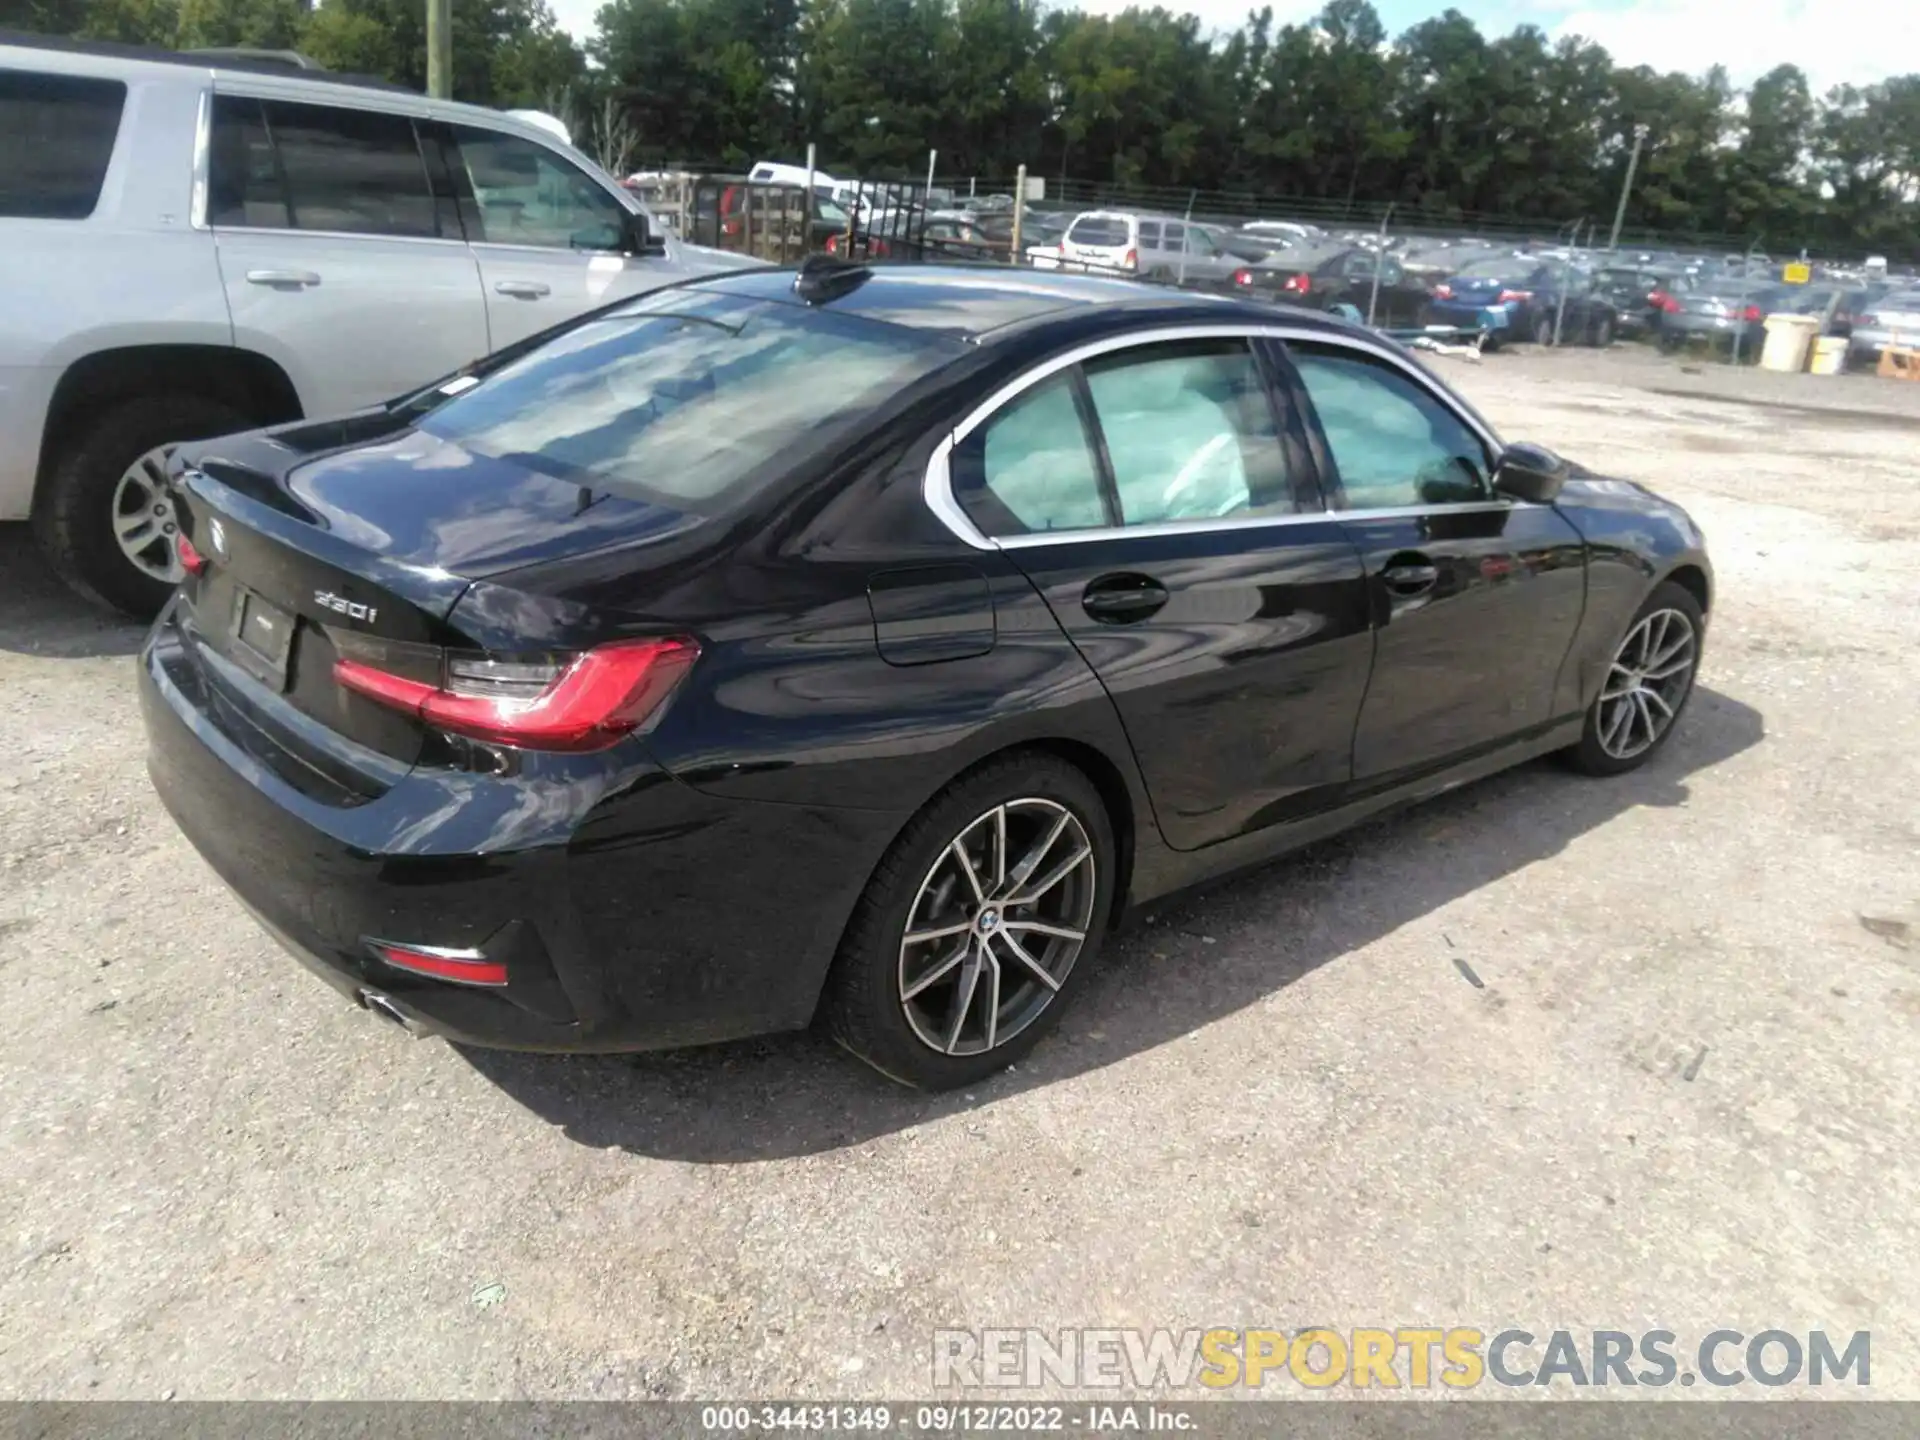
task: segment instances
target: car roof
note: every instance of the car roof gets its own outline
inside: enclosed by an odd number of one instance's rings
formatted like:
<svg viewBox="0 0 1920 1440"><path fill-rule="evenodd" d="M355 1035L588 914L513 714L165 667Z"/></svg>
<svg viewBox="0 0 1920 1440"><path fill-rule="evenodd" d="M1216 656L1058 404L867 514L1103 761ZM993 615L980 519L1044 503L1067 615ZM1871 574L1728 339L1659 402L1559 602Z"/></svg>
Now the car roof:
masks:
<svg viewBox="0 0 1920 1440"><path fill-rule="evenodd" d="M1032 336L1036 329L1054 325L1098 335L1136 327L1191 323L1287 324L1343 333L1353 327L1335 317L1307 311L1278 311L1269 303L1174 289L1127 280L982 264L881 263L862 267L867 278L813 302L824 308L899 326L930 331L982 344ZM788 268L734 272L694 281L693 287L788 304L803 304L795 291L796 270Z"/></svg>

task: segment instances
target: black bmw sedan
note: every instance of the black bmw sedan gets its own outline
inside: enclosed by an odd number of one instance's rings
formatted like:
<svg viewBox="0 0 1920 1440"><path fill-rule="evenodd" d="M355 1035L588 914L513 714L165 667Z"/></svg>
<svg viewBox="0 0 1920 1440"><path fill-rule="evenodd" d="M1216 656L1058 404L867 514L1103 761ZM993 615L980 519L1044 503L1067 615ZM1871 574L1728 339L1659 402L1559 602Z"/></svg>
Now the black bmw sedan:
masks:
<svg viewBox="0 0 1920 1440"><path fill-rule="evenodd" d="M1551 751L1598 775L1640 766L1669 739L1694 683L1712 591L1701 535L1683 511L1630 483L1596 479L1534 446L1512 445L1393 342L1334 318L1081 276L828 263L715 277L622 303L387 408L186 446L174 459L188 574L139 656L152 779L180 827L270 931L349 998L406 1027L476 1044L585 1052L683 1045L825 1023L846 1047L897 1079L932 1088L965 1084L1020 1057L1056 1021L1128 910L1470 779Z"/></svg>

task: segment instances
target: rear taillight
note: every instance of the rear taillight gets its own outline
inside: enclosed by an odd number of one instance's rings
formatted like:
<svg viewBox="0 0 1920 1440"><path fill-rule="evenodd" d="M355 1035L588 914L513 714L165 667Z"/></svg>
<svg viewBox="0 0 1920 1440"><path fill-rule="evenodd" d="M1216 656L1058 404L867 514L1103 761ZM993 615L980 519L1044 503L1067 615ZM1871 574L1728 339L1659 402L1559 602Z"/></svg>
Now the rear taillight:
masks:
<svg viewBox="0 0 1920 1440"><path fill-rule="evenodd" d="M1741 313L1741 318L1744 322L1751 323L1758 322L1763 319L1763 311L1756 305L1747 305Z"/></svg>
<svg viewBox="0 0 1920 1440"><path fill-rule="evenodd" d="M1232 281L1237 286L1251 286L1253 282L1253 277L1250 270L1242 268L1233 272Z"/></svg>
<svg viewBox="0 0 1920 1440"><path fill-rule="evenodd" d="M487 742L534 750L580 752L603 749L644 725L654 715L698 657L699 645L687 638L614 642L560 662L516 662L477 656L448 658L440 686L399 675L347 657L335 661L334 676L343 687L441 729Z"/></svg>
<svg viewBox="0 0 1920 1440"><path fill-rule="evenodd" d="M825 247L826 254L835 255L839 254L841 236L836 233L828 236Z"/></svg>
<svg viewBox="0 0 1920 1440"><path fill-rule="evenodd" d="M1452 299L1454 294L1452 287L1443 282L1434 286L1432 293L1433 297L1439 299Z"/></svg>
<svg viewBox="0 0 1920 1440"><path fill-rule="evenodd" d="M1128 249L1122 259L1122 268L1133 271L1138 265L1138 252L1134 249Z"/></svg>
<svg viewBox="0 0 1920 1440"><path fill-rule="evenodd" d="M1503 289L1499 294L1496 303L1503 304L1518 302L1529 301L1533 298L1533 292L1527 290Z"/></svg>
<svg viewBox="0 0 1920 1440"><path fill-rule="evenodd" d="M185 535L177 535L176 549L178 557L183 568L188 574L196 576L202 575L208 567L208 560L198 552Z"/></svg>
<svg viewBox="0 0 1920 1440"><path fill-rule="evenodd" d="M1304 273L1290 275L1283 284L1283 289L1293 294L1309 294L1311 289L1311 281L1310 276Z"/></svg>
<svg viewBox="0 0 1920 1440"><path fill-rule="evenodd" d="M477 951L444 949L436 947L400 945L382 941L367 941L369 948L386 964L398 969L454 983L487 987L502 987L510 982L505 964L488 960Z"/></svg>

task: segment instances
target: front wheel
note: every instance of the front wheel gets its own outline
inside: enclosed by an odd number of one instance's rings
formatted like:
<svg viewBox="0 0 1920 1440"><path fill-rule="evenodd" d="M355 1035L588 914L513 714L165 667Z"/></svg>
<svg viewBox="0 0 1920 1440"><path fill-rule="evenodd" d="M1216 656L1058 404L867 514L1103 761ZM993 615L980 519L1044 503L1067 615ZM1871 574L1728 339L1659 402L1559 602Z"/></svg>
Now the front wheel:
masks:
<svg viewBox="0 0 1920 1440"><path fill-rule="evenodd" d="M1620 774L1643 765L1668 742L1694 687L1704 634L1704 616L1694 596L1678 584L1667 582L1657 587L1635 616L1611 658L1598 695L1589 709L1580 741L1565 754L1570 764L1584 773L1603 776Z"/></svg>
<svg viewBox="0 0 1920 1440"><path fill-rule="evenodd" d="M1605 349L1612 344L1614 337L1614 322L1612 317L1603 315L1594 324L1590 342L1594 348Z"/></svg>
<svg viewBox="0 0 1920 1440"><path fill-rule="evenodd" d="M1017 754L990 763L944 791L908 824L876 871L856 909L829 980L824 1018L841 1045L896 1080L929 1091L975 1083L1023 1057L1058 1019L1104 936L1116 881L1112 827L1099 794L1083 773L1050 755Z"/></svg>
<svg viewBox="0 0 1920 1440"><path fill-rule="evenodd" d="M1549 315L1542 315L1534 320L1533 335L1534 343L1543 347L1552 346L1555 341L1555 329L1554 318Z"/></svg>

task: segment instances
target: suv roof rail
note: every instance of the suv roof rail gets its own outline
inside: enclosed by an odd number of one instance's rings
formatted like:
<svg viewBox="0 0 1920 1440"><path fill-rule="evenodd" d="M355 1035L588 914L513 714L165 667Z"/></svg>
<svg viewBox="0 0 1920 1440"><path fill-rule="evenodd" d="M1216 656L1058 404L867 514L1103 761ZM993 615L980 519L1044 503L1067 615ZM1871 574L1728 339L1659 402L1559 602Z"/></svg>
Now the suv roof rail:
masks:
<svg viewBox="0 0 1920 1440"><path fill-rule="evenodd" d="M185 55L227 61L242 61L273 65L304 72L326 72L326 67L310 57L293 50L279 50L241 46L190 47L180 52Z"/></svg>
<svg viewBox="0 0 1920 1440"><path fill-rule="evenodd" d="M296 52L254 51L238 48L195 52L106 41L82 40L0 28L0 45L136 61L295 77L312 82L386 90L410 95L420 93L408 87L382 78L330 71Z"/></svg>

